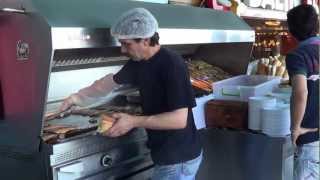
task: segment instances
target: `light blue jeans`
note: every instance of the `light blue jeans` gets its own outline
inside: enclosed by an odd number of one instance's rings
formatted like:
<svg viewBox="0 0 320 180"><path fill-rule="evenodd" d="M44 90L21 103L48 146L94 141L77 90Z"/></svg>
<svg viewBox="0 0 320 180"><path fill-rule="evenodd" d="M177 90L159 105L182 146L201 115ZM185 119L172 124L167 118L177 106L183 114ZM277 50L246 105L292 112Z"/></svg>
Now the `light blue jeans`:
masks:
<svg viewBox="0 0 320 180"><path fill-rule="evenodd" d="M294 180L319 180L319 141L311 143L302 145L302 146L297 147L295 154L294 165Z"/></svg>
<svg viewBox="0 0 320 180"><path fill-rule="evenodd" d="M154 168L154 171L152 176L152 180L195 180L195 177L201 163L202 159L202 153L196 158L182 163L170 165L157 166L157 164Z"/></svg>

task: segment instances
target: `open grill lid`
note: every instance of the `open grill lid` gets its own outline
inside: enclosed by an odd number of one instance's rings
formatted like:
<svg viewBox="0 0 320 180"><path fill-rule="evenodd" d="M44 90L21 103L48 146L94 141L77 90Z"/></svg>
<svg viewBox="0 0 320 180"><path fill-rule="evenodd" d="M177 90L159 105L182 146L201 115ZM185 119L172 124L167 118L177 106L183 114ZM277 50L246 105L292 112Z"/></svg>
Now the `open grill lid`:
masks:
<svg viewBox="0 0 320 180"><path fill-rule="evenodd" d="M74 52L74 49L103 49L104 52L120 46L117 40L111 37L109 30L111 26L122 13L130 9L137 7L143 7L151 11L157 19L159 23L160 44L173 48L181 54L194 55L208 62L213 65L220 67L235 75L245 73L249 60L255 36L254 30L239 17L231 12L224 12L211 9L188 6L150 3L127 0L67 0L44 1L42 0L29 0L33 7L26 10L35 11L43 16L51 27L52 42L52 46L54 50L70 51ZM121 51L118 49L119 56Z"/></svg>
<svg viewBox="0 0 320 180"><path fill-rule="evenodd" d="M143 7L151 11L157 19L159 23L160 44L173 48L181 54L194 55L198 58L203 59L211 64L222 68L235 75L245 73L249 60L255 36L254 30L239 17L231 12L224 12L211 9L188 6L150 3L125 0L67 0L44 1L42 0L29 0L33 7L27 6L27 11L35 11L45 17L51 27L52 45L54 50L70 51L74 52L74 49L103 49L104 52L120 46L116 39L111 36L109 31L111 26L122 13L130 9L137 7ZM120 57L120 50L118 49L118 54Z"/></svg>
<svg viewBox="0 0 320 180"><path fill-rule="evenodd" d="M147 3L124 0L88 0L57 0L51 1L35 0L31 0L33 7L29 11L36 11L46 18L52 29L53 48L57 49L90 47L90 45L96 47L115 46L119 46L115 40L109 36L109 30L111 26L122 13L132 8L139 7L143 7L151 11L155 16L159 22L160 44L166 45L177 44L191 44L214 43L219 43L254 42L254 31L246 23L233 13L229 12L225 12L209 9L185 6L179 6L164 4ZM61 41L66 42L72 40L78 40L75 34L82 34L82 40L86 40L87 43L72 45L69 43L61 43ZM98 37L92 36L91 31L102 31Z"/></svg>

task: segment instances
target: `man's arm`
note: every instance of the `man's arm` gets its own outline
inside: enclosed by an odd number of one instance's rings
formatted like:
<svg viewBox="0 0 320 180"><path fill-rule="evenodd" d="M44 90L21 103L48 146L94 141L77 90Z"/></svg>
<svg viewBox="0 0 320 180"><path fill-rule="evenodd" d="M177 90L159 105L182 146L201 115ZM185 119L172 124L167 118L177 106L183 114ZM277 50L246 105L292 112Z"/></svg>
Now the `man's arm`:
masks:
<svg viewBox="0 0 320 180"><path fill-rule="evenodd" d="M111 137L115 137L120 136L125 134L133 128L140 127L157 130L183 129L187 126L188 108L181 108L176 110L155 115L149 116L133 116L126 114L122 113L114 114L113 116L116 120L114 124L105 134L106 135Z"/></svg>
<svg viewBox="0 0 320 180"><path fill-rule="evenodd" d="M297 129L301 127L301 123L303 119L305 112L307 100L308 91L307 88L307 82L306 77L305 75L297 74L298 75L294 75L291 79L292 89L291 104L291 108L292 130Z"/></svg>
<svg viewBox="0 0 320 180"><path fill-rule="evenodd" d="M119 86L113 79L113 74L109 74L94 82L94 83L89 86L79 90L78 92L71 95L69 97L65 99L61 106L60 105L59 111L64 111L68 109L72 106L74 105L81 106L86 106L96 102L97 98L105 96L109 93L115 88Z"/></svg>
<svg viewBox="0 0 320 180"><path fill-rule="evenodd" d="M296 142L299 136L309 132L313 132L317 131L317 128L313 129L305 128L301 127L301 125L305 112L306 108L308 91L307 88L307 81L306 76L301 74L296 74L298 75L293 75L291 79L292 88L291 105L291 120L292 140L294 145L296 145Z"/></svg>
<svg viewBox="0 0 320 180"><path fill-rule="evenodd" d="M182 129L186 127L187 123L188 112L188 108L182 108L171 112L167 112L151 116L138 116L136 122L136 127L141 127L145 128L158 130L165 129Z"/></svg>

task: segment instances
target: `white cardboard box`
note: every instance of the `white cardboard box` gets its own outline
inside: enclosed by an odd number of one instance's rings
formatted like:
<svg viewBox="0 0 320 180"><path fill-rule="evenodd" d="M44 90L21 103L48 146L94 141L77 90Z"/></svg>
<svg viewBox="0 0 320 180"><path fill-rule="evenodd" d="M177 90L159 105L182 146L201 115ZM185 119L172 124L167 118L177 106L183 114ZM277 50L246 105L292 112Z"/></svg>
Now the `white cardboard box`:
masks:
<svg viewBox="0 0 320 180"><path fill-rule="evenodd" d="M274 88L278 86L280 83L281 78L272 76L256 75L240 75L238 76L237 76L213 83L213 94L215 98L216 99L229 100L248 101L249 97L256 96L260 96L265 95L272 92Z"/></svg>
<svg viewBox="0 0 320 180"><path fill-rule="evenodd" d="M199 129L206 128L205 115L205 105L209 100L213 99L213 95L211 94L209 95L198 98L196 98L196 102L197 106L192 109L195 123L197 129Z"/></svg>

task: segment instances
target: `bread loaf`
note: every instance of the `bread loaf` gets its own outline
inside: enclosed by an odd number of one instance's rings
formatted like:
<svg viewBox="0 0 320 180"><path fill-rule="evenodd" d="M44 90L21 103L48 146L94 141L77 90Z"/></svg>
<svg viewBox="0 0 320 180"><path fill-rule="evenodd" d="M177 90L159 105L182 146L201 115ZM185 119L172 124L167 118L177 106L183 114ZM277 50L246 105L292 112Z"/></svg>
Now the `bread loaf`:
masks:
<svg viewBox="0 0 320 180"><path fill-rule="evenodd" d="M257 74L262 75L268 74L266 72L266 69L267 71L266 65L261 62L259 62L258 65L257 70Z"/></svg>
<svg viewBox="0 0 320 180"><path fill-rule="evenodd" d="M114 119L111 117L107 115L103 114L102 114L100 118L100 120L97 131L99 133L103 133L110 129L112 126L114 122Z"/></svg>
<svg viewBox="0 0 320 180"><path fill-rule="evenodd" d="M278 67L282 65L282 64L279 60L275 60L273 63L273 65Z"/></svg>
<svg viewBox="0 0 320 180"><path fill-rule="evenodd" d="M283 76L284 79L288 79L289 78L288 71L286 69Z"/></svg>
<svg viewBox="0 0 320 180"><path fill-rule="evenodd" d="M271 75L274 76L276 75L277 67L276 65L272 65L272 71Z"/></svg>
<svg viewBox="0 0 320 180"><path fill-rule="evenodd" d="M277 76L282 77L286 69L286 67L284 66L279 66L278 68L277 66L276 75Z"/></svg>
<svg viewBox="0 0 320 180"><path fill-rule="evenodd" d="M267 75L272 76L272 71L273 67L272 69L273 66L272 65L268 65L268 69L267 73L268 71Z"/></svg>

